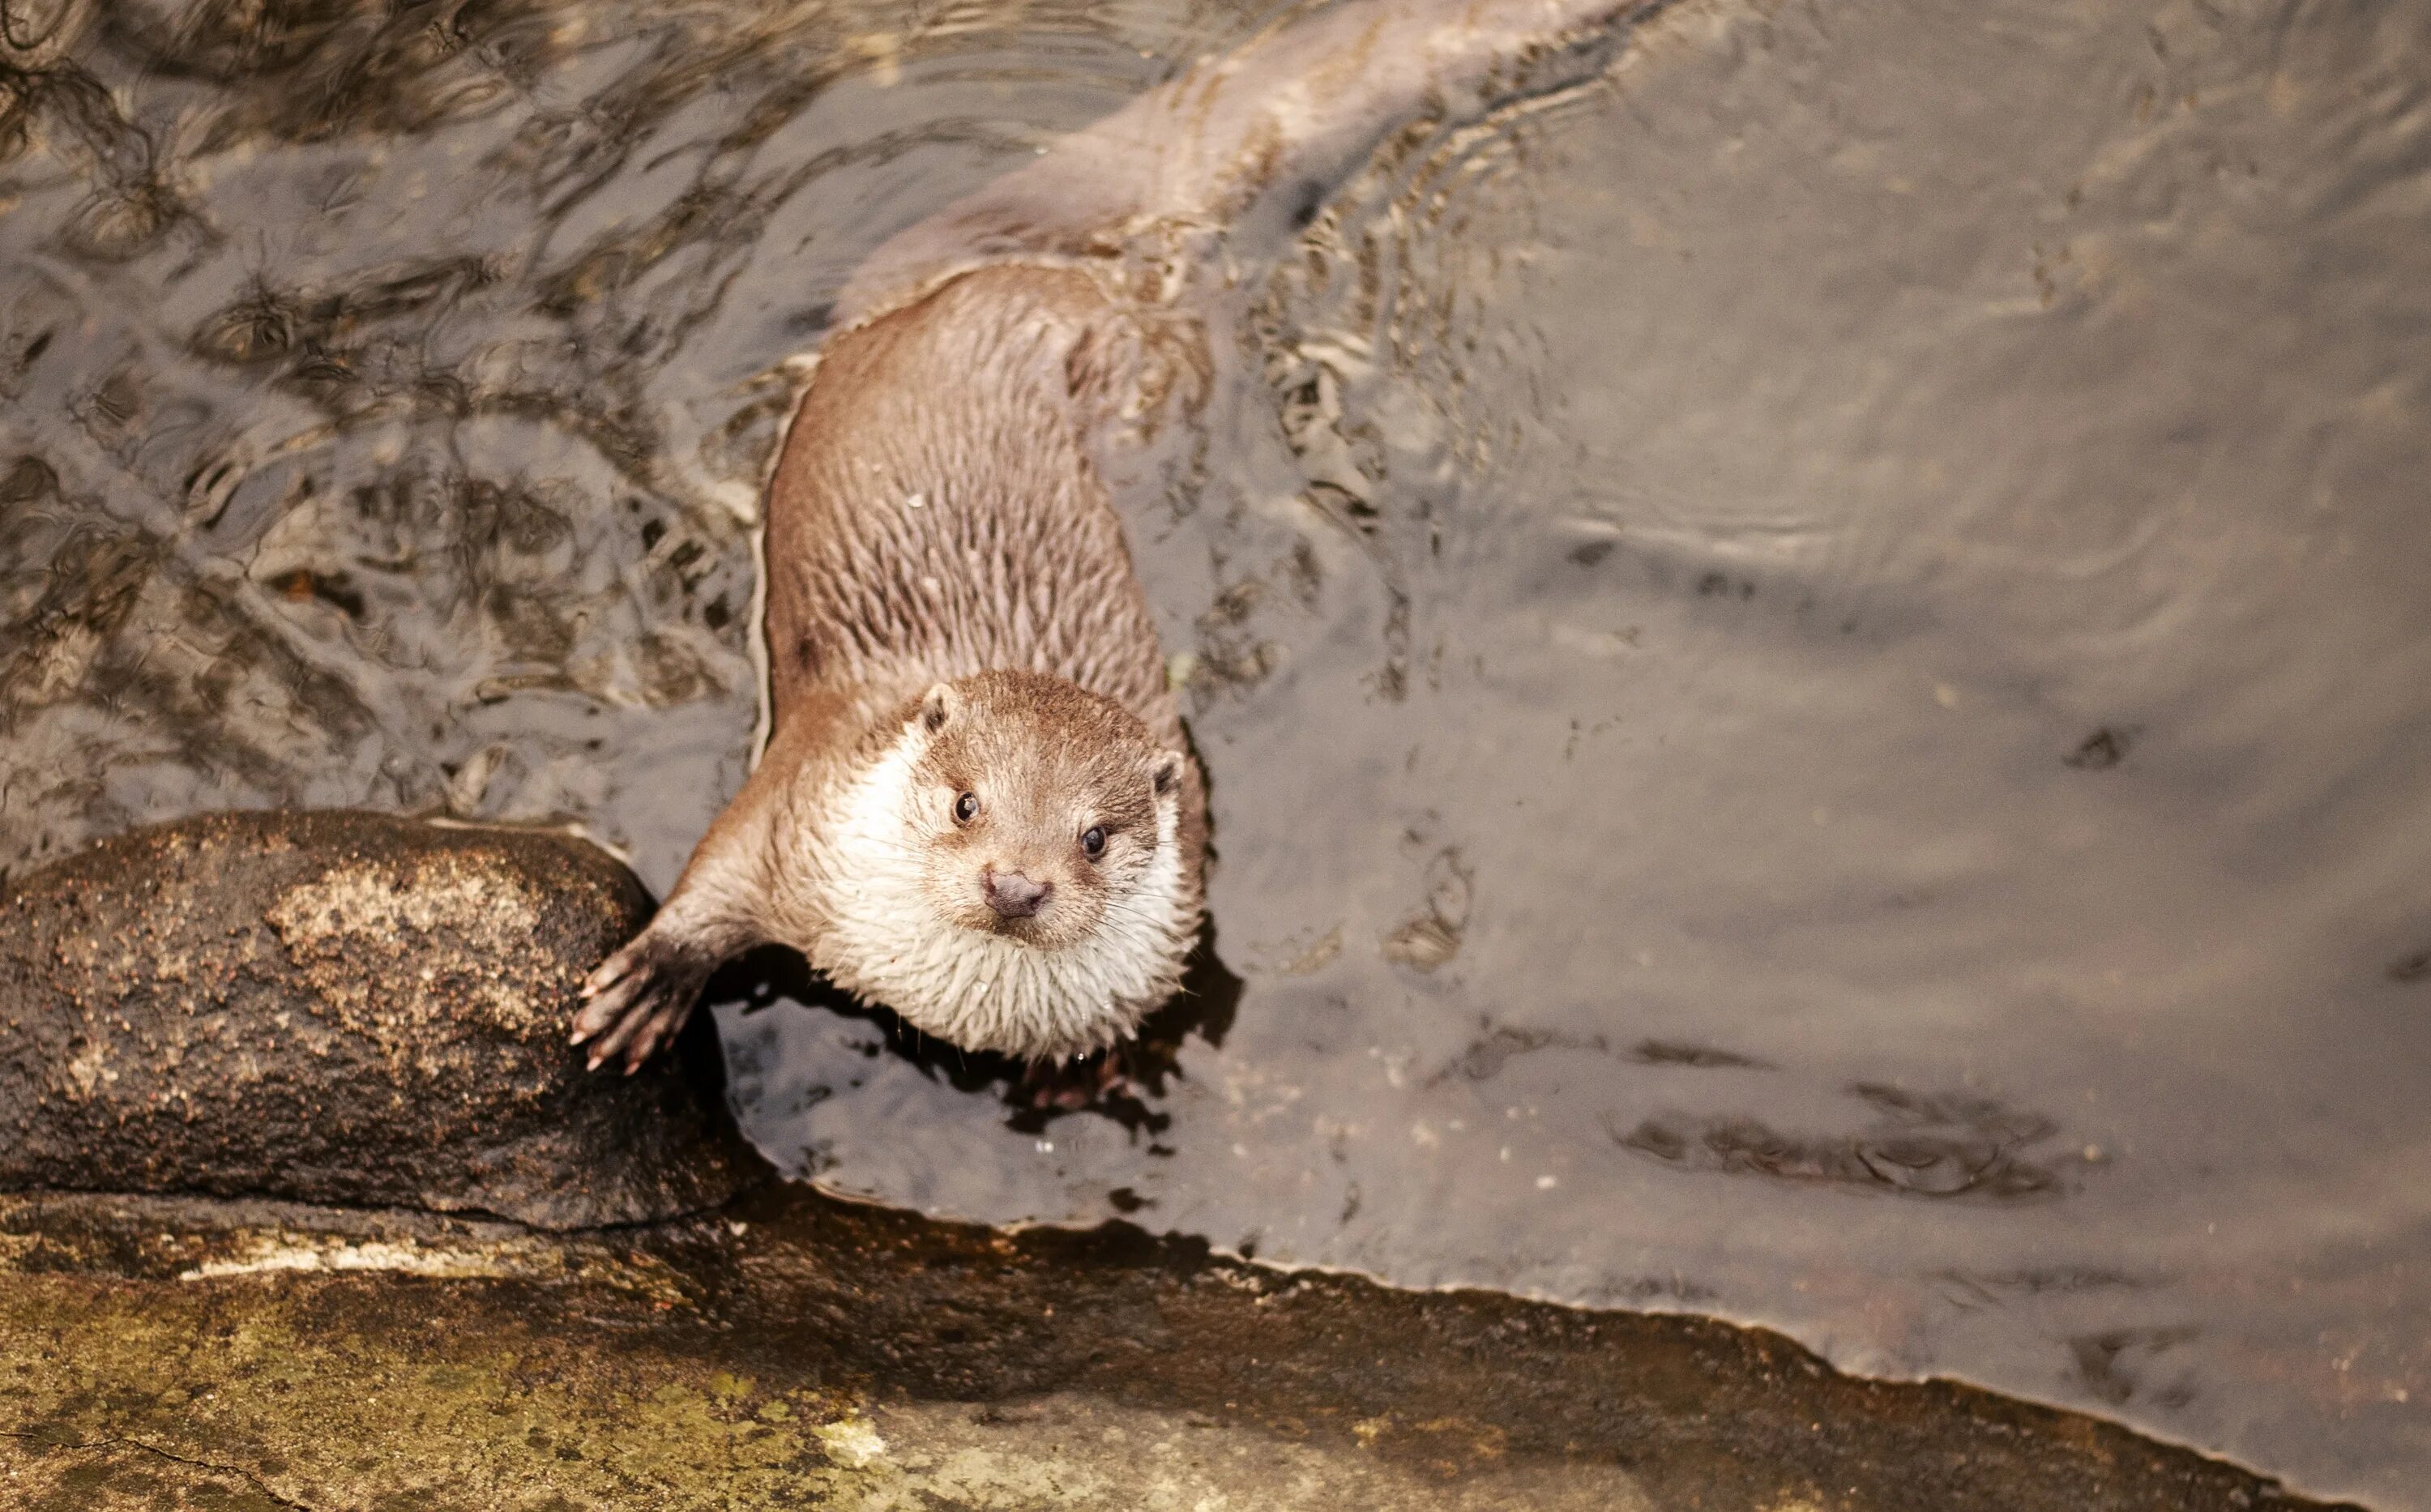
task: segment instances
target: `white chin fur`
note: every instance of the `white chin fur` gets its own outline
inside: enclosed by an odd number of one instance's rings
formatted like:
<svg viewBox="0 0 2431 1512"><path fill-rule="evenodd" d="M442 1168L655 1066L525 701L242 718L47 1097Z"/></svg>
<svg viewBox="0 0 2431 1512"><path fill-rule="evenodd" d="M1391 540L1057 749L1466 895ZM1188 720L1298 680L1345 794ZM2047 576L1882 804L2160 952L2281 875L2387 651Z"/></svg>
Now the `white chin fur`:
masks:
<svg viewBox="0 0 2431 1512"><path fill-rule="evenodd" d="M911 825L914 752L909 739L900 741L853 784L835 813L835 828L823 841L829 920L811 960L841 988L891 1008L921 1031L965 1049L1032 1058L1060 1057L1100 1049L1131 1034L1140 1017L1174 993L1197 921L1188 903L1176 836L1177 806L1169 798L1158 807L1159 844L1131 896L1112 900L1098 927L1080 942L1054 950L964 928L941 916L928 891L918 839Z"/></svg>

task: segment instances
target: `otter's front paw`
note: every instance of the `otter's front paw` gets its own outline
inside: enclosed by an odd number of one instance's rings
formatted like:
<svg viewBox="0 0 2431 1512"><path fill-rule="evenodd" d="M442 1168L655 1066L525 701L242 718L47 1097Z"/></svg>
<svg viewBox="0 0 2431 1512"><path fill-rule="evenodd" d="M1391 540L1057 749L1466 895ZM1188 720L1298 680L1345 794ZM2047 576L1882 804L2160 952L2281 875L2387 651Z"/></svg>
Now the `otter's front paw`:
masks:
<svg viewBox="0 0 2431 1512"><path fill-rule="evenodd" d="M1067 1063L1033 1062L1026 1067L1015 1092L1016 1099L1040 1113L1076 1111L1100 1101L1127 1094L1132 1090L1121 1046L1109 1050Z"/></svg>
<svg viewBox="0 0 2431 1512"><path fill-rule="evenodd" d="M572 1044L590 1044L589 1067L595 1069L622 1052L627 1075L632 1074L684 1023L714 965L646 930L597 966L580 991L586 1001L575 1018Z"/></svg>

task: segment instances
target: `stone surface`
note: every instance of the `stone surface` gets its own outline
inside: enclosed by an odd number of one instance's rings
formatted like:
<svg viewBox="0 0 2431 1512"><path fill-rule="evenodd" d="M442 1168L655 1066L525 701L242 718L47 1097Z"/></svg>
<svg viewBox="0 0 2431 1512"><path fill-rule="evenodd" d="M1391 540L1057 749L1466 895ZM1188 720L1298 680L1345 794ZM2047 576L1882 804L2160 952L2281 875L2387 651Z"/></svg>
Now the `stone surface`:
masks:
<svg viewBox="0 0 2431 1512"><path fill-rule="evenodd" d="M360 813L224 814L136 831L12 880L0 898L0 1187L270 1195L323 1202L490 1212L550 1229L629 1222L694 1211L728 1199L752 1164L718 1129L684 1071L664 1060L633 1079L587 1075L565 1037L574 991L587 970L646 916L647 898L623 866L585 842L545 832L435 825Z"/></svg>
<svg viewBox="0 0 2431 1512"><path fill-rule="evenodd" d="M0 1201L0 1504L32 1512L123 1512L180 1507L439 1512L817 1507L871 1512L2285 1512L2315 1506L2239 1470L2098 1420L1947 1384L1876 1384L1842 1376L1781 1336L1683 1317L1579 1312L1481 1293L1398 1293L1351 1277L1278 1274L1123 1228L1006 1235L770 1187L716 1216L633 1229L548 1235L497 1221L200 1200L87 1196Z"/></svg>

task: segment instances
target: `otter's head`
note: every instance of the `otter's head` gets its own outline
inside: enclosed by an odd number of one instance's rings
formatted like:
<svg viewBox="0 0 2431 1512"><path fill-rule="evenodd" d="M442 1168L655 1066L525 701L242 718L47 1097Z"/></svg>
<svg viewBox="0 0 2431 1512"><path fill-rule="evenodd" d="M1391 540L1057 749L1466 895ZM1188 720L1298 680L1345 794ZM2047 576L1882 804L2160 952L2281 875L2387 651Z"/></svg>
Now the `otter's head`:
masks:
<svg viewBox="0 0 2431 1512"><path fill-rule="evenodd" d="M1122 1036L1175 989L1199 921L1199 881L1180 835L1186 757L1159 744L1131 713L1065 680L1029 673L991 672L936 685L906 709L887 750L857 779L831 845L831 929L815 956L837 983L892 1007L919 1029L964 1047L1041 1058L1096 1050Z"/></svg>

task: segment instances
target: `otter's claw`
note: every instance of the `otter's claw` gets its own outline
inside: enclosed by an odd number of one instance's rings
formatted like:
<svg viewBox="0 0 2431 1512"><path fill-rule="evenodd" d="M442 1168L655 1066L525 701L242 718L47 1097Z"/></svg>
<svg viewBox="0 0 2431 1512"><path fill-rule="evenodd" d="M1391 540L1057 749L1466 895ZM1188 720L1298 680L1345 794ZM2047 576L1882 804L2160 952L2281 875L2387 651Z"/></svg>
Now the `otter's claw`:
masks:
<svg viewBox="0 0 2431 1512"><path fill-rule="evenodd" d="M1120 1046L1066 1063L1033 1062L1025 1068L1015 1095L1038 1112L1074 1111L1131 1092L1131 1084Z"/></svg>
<svg viewBox="0 0 2431 1512"><path fill-rule="evenodd" d="M645 932L599 965L580 989L584 1003L575 1018L571 1044L592 1043L587 1066L594 1070L622 1053L628 1075L637 1070L687 1019L708 973L701 964Z"/></svg>

